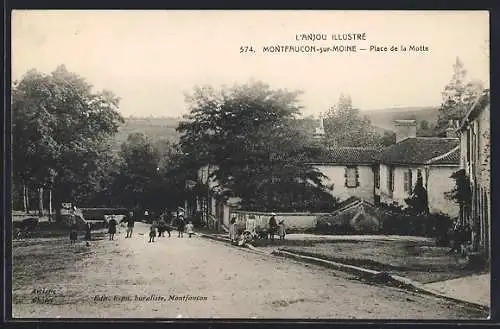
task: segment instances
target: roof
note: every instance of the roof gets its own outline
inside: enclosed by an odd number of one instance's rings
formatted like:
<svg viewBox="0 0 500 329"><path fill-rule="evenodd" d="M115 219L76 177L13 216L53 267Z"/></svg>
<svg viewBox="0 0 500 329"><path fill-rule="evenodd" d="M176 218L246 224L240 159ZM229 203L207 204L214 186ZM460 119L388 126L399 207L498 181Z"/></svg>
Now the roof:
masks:
<svg viewBox="0 0 500 329"><path fill-rule="evenodd" d="M428 164L426 163L438 164L435 161L441 161L439 164L459 164L459 158L458 153L455 160L455 153L448 155L451 151L458 147L460 141L456 138L417 137L413 138L407 138L385 149L380 156L381 163L392 164L400 164L404 165L411 164Z"/></svg>
<svg viewBox="0 0 500 329"><path fill-rule="evenodd" d="M336 147L325 151L313 159L311 159L311 162L317 164L333 164L344 165L375 164L378 162L378 157L381 151L381 150L377 148L359 147Z"/></svg>
<svg viewBox="0 0 500 329"><path fill-rule="evenodd" d="M489 89L485 89L482 94L478 97L465 116L460 125L460 129L462 129L472 120L474 120L481 111L482 110L486 108L486 107L490 102L490 91Z"/></svg>
<svg viewBox="0 0 500 329"><path fill-rule="evenodd" d="M438 157L432 159L427 162L430 164L459 164L460 160L460 149L458 146L448 153Z"/></svg>

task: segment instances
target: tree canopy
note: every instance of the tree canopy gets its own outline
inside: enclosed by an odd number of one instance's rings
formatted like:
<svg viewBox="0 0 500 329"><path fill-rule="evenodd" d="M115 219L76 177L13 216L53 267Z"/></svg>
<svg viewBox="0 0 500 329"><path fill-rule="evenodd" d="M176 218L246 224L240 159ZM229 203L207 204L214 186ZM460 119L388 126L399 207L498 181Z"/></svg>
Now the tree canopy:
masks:
<svg viewBox="0 0 500 329"><path fill-rule="evenodd" d="M181 149L195 167L200 167L209 164L215 166L214 177L223 189L231 195L241 197L243 206L268 210L289 207L290 203L297 203L297 209L304 208L304 193L315 193L325 198L321 174L305 161L318 150L307 144L307 140L301 131L294 126L295 118L301 112L298 101L299 91L273 90L268 85L258 82L217 90L210 87L198 87L186 98L190 112L179 125L178 130L182 135L180 141Z"/></svg>
<svg viewBox="0 0 500 329"><path fill-rule="evenodd" d="M108 90L94 92L91 85L80 76L67 70L62 64L49 74L44 74L34 70L28 71L19 82L14 83L12 91L13 166L15 182L43 186L51 185L56 193L56 198L77 199L83 197L90 187L93 191L101 189L101 179L106 176L106 163L110 156L109 138L115 134L123 120L118 112L119 98Z"/></svg>
<svg viewBox="0 0 500 329"><path fill-rule="evenodd" d="M453 67L453 74L451 79L442 92L442 103L439 109L439 113L437 125L438 129L443 129L447 127L449 120L462 120L467 112L484 88L481 82L475 81L467 81L467 72L462 62L458 56Z"/></svg>
<svg viewBox="0 0 500 329"><path fill-rule="evenodd" d="M328 110L324 124L326 137L326 142L328 146L380 146L384 142L379 134L375 132L368 117L361 115L359 109L353 108L351 97L347 95L341 94L338 103Z"/></svg>

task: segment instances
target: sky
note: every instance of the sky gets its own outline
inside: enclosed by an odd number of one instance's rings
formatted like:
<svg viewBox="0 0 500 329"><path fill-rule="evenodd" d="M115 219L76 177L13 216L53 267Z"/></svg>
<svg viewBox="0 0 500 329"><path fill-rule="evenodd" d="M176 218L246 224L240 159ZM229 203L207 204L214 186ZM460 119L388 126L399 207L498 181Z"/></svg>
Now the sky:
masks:
<svg viewBox="0 0 500 329"><path fill-rule="evenodd" d="M15 10L12 14L12 80L18 80L30 69L34 68L47 74L63 63L69 70L82 76L97 89L109 89L121 98L120 111L124 116L179 116L186 113L185 94L193 90L193 86L208 84L215 86L241 84L253 80L260 80L277 89L302 90L301 102L304 115L318 115L336 103L341 93L350 95L355 107L365 110L399 107L438 106L441 101L441 92L452 76L452 67L458 55L468 72L468 78L489 85L489 17L487 11L411 11L406 12L376 11L154 11L82 11ZM326 47L356 45L358 52L296 53L279 53L263 52L263 46L289 46ZM365 40L332 41L332 35L354 34L364 34ZM304 34L325 34L329 41L296 40ZM399 51L370 51L370 46L385 47L397 46ZM409 45L428 47L428 51L408 51ZM240 47L253 47L254 52L240 52ZM407 52L401 51L401 45L406 46Z"/></svg>

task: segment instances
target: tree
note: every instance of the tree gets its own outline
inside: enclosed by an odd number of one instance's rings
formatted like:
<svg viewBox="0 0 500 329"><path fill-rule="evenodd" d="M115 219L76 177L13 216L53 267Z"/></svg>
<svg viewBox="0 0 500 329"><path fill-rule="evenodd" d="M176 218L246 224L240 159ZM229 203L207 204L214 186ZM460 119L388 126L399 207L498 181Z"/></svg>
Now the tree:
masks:
<svg viewBox="0 0 500 329"><path fill-rule="evenodd" d="M183 196L183 189L176 177L178 173L178 153L175 145L163 140L153 143L148 137L141 133L128 134L127 140L121 144L121 149L119 153L120 160L119 167L107 195L110 201L116 206L159 212L167 208L172 208L178 205Z"/></svg>
<svg viewBox="0 0 500 329"><path fill-rule="evenodd" d="M470 179L464 169L460 169L452 174L450 178L455 179L455 187L450 191L445 194L446 198L453 201L459 205L460 213L462 218L468 218L471 212L472 196L472 192Z"/></svg>
<svg viewBox="0 0 500 329"><path fill-rule="evenodd" d="M361 115L359 109L352 108L352 101L350 96L341 94L338 102L335 106L331 107L327 113L324 124L326 137L326 142L328 146L380 146L382 143L381 138L374 130L368 117Z"/></svg>
<svg viewBox="0 0 500 329"><path fill-rule="evenodd" d="M429 122L427 120L424 120L420 121L420 129L423 130L428 130L429 128Z"/></svg>
<svg viewBox="0 0 500 329"><path fill-rule="evenodd" d="M108 139L117 132L119 124L124 122L117 110L120 99L109 91L92 92L92 87L85 79L69 71L62 65L50 74L43 74L35 70L28 71L19 82L14 84L12 92L13 156L14 181L19 185L31 185L41 189L46 186L53 188L56 210L60 210L60 203L64 200L77 200L80 195L79 189L98 189L101 179L105 174L106 160L110 151Z"/></svg>
<svg viewBox="0 0 500 329"><path fill-rule="evenodd" d="M439 129L443 130L447 127L450 120L462 120L467 112L470 108L475 100L484 89L482 83L477 81L466 82L467 73L461 60L457 57L454 65L452 78L448 84L445 87L442 93L442 103L439 112L437 125Z"/></svg>
<svg viewBox="0 0 500 329"><path fill-rule="evenodd" d="M153 182L159 179L158 168L160 158L158 153L154 148L149 139L143 133L134 133L129 135L127 139L121 146L120 156L123 160L120 170L119 176L116 182L114 193L118 198L122 200L122 206L133 207L150 208L152 204L145 204L150 201L146 197Z"/></svg>
<svg viewBox="0 0 500 329"><path fill-rule="evenodd" d="M396 133L394 132L384 131L384 133L382 137L381 135L380 142L383 147L385 147L390 146L396 143Z"/></svg>
<svg viewBox="0 0 500 329"><path fill-rule="evenodd" d="M440 132L438 128L437 130L436 124L433 124L426 120L422 120L417 128L417 136L422 137L435 137L439 136L442 132Z"/></svg>
<svg viewBox="0 0 500 329"><path fill-rule="evenodd" d="M408 213L415 215L427 214L429 213L428 198L427 191L423 185L423 179L421 173L417 177L417 181L410 197L411 198L404 199L408 206Z"/></svg>
<svg viewBox="0 0 500 329"><path fill-rule="evenodd" d="M222 88L219 92L210 87L196 88L192 94L187 96L190 112L178 126L178 131L181 132L180 146L191 168L199 168L205 165L215 166L213 176L224 190L234 196L242 198L244 206L255 209L276 209L291 200L299 203L307 189L320 194L324 191L321 181L322 175L305 161L315 151L313 147L306 144L306 138L294 125L296 116L300 110L297 98L300 93L283 90L274 90L265 84L257 82L244 85L237 85L231 88Z"/></svg>

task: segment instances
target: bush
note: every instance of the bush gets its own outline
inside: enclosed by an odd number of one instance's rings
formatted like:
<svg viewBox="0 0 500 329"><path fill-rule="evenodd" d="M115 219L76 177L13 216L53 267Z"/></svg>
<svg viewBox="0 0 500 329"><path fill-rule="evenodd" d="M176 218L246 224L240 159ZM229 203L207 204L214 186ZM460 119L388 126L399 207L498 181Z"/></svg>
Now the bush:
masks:
<svg viewBox="0 0 500 329"><path fill-rule="evenodd" d="M382 224L381 233L384 234L409 235L431 237L435 238L440 243L449 243L449 233L453 226L453 219L446 215L441 213L414 215L408 213L403 210L398 209L394 206L388 206L386 205L381 212L381 218Z"/></svg>

